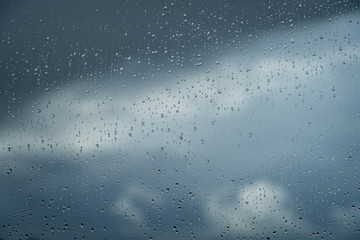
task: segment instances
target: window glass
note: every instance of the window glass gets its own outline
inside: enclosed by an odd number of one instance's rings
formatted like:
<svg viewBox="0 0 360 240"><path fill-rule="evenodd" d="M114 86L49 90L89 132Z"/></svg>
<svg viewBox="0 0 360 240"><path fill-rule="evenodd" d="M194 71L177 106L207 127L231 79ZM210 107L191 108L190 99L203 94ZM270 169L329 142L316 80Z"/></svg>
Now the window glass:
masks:
<svg viewBox="0 0 360 240"><path fill-rule="evenodd" d="M360 2L356 0L332 0L190 1L175 0L169 1L84 1L17 1L3 0L0 6L0 239L245 239L360 239L360 134L360 59Z"/></svg>

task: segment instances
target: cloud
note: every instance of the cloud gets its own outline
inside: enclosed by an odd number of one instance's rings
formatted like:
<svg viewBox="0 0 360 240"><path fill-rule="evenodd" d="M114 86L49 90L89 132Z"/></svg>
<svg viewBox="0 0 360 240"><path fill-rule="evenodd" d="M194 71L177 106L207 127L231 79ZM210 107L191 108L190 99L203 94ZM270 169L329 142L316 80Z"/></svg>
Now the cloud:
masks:
<svg viewBox="0 0 360 240"><path fill-rule="evenodd" d="M145 217L139 208L133 203L133 199L128 197L120 197L117 201L115 205L115 208L116 212L123 216L125 220L129 220L133 222L138 225L139 225L145 221Z"/></svg>
<svg viewBox="0 0 360 240"><path fill-rule="evenodd" d="M225 232L230 235L253 236L261 233L265 237L275 234L279 236L287 234L299 234L304 235L310 232L309 224L303 221L301 217L296 214L291 208L291 203L289 198L283 188L264 180L259 180L253 183L245 185L239 189L235 198L231 201L226 200L227 196L221 195L225 192L219 191L211 196L206 203L205 210L208 220L211 224L211 229L216 232Z"/></svg>
<svg viewBox="0 0 360 240"><path fill-rule="evenodd" d="M303 88L309 84L311 89L322 89L325 81L333 83L334 66L346 60L351 62L351 55L357 56L359 49L351 46L342 46L340 51L336 44L328 43L323 45L319 38L310 46L318 49L315 56L305 57L295 53L304 43L301 37L305 38L312 34L305 31L298 31L295 42L288 41L289 47L275 52L266 48L267 44L261 42L249 47L254 54L245 54L242 59L238 57L245 51L226 52L218 64L211 59L189 73L181 69L162 74L162 79L167 80L165 84L155 84L147 88L142 88L140 84L124 88L118 81L132 78L131 74L126 73L105 80L112 84L99 86L94 79L79 81L70 86L44 93L36 104L29 104L21 122L22 127L11 126L0 133L3 147L0 153L1 157L10 157L12 153L9 149L21 156L35 153L44 155L54 152L58 154L86 154L91 155L99 151L106 152L124 150L137 154L139 147L144 152L159 148L163 143L180 152L177 142L181 134L189 136L189 142L200 142L202 137L194 133L194 127L188 124L197 122L202 126L217 118L225 119L232 118L234 112L246 112L261 96L280 98L293 94L301 94ZM278 45L283 41L278 33L269 37ZM336 28L331 25L326 25L324 33L325 37ZM203 135L211 139L214 131L204 131ZM180 151L182 153L192 149L191 147ZM283 51L284 56L279 56L278 51ZM258 49L264 49L263 56ZM345 25L344 20L337 25ZM136 68L144 68L140 63ZM277 94L285 90L287 94Z"/></svg>
<svg viewBox="0 0 360 240"><path fill-rule="evenodd" d="M150 212L145 210L149 208L160 207L164 202L160 195L155 192L154 190L141 188L141 186L129 185L120 195L113 205L112 207L114 212L124 217L124 219L129 221L137 225L144 225L148 221L148 217L146 212Z"/></svg>

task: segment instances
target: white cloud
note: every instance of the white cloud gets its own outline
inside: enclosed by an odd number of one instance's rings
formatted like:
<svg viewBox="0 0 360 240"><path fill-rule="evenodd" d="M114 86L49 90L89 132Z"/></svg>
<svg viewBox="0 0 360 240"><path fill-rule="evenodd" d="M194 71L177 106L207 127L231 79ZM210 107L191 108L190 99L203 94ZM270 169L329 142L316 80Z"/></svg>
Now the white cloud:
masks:
<svg viewBox="0 0 360 240"><path fill-rule="evenodd" d="M214 232L219 232L224 231L232 235L242 235L251 236L260 233L265 235L270 234L275 234L279 235L286 234L305 234L310 231L308 222L306 223L290 209L291 204L286 193L283 188L270 183L267 181L259 180L259 181L246 185L238 190L236 198L232 202L226 201L225 197L221 196L222 192L220 191L216 193L209 198L205 206L205 210L209 221Z"/></svg>
<svg viewBox="0 0 360 240"><path fill-rule="evenodd" d="M133 203L133 199L132 199L128 197L120 197L117 201L115 205L115 211L124 217L125 220L129 220L135 224L139 225L145 222L145 218L142 212L139 207L138 207Z"/></svg>
<svg viewBox="0 0 360 240"><path fill-rule="evenodd" d="M261 46L253 46L251 58L249 53L245 54L244 59L248 58L252 60L244 64L238 56L245 53L241 51L224 53L222 63L199 68L190 73L186 72L163 73L162 78L166 81L164 85L155 85L148 89L141 89L136 92L123 88L117 84L119 79L105 79L111 84L99 88L91 87L91 84L78 81L74 85L44 94L36 106L28 106L29 111L23 116L22 122L25 126L6 129L0 133L1 142L3 146L0 156L12 156L7 150L9 146L20 155L25 155L34 153L43 154L53 151L60 154L92 154L100 150L105 151L132 150L135 155L140 147L143 152L158 148L162 140L172 147L179 149L177 145L172 146L172 141L168 141L173 133L177 138L180 132L191 135L194 142L200 142L201 135L192 134L193 128L190 123L196 121L208 121L218 115L223 119L231 117L231 109L243 111L256 99L261 96L268 96L269 90L276 92L281 88L295 88L301 85L311 84L313 89L318 89L322 87L323 82L333 81L332 75L333 65L359 55L358 49L348 46L342 46L340 55L338 49L333 49L334 44L330 44L326 47L319 41L312 43L311 48L319 47L316 56L306 57L296 54L295 49L301 47L305 42L298 40L292 46L292 52L286 54L284 58L270 51L264 56L259 49L266 49L267 44L257 43ZM305 39L311 35L306 31L298 31L297 37ZM279 44L284 40L275 33L272 41ZM178 75L179 83L165 80L173 78ZM132 76L124 74L117 77L126 80ZM333 27L327 26L329 32L334 31ZM169 130L170 134L164 136L164 132ZM219 114L218 109L227 109ZM211 136L213 131L203 134ZM32 151L28 152L28 143Z"/></svg>
<svg viewBox="0 0 360 240"><path fill-rule="evenodd" d="M162 205L163 201L161 197L154 190L141 188L140 186L131 185L127 186L124 192L122 192L112 207L114 212L124 217L124 219L129 221L137 226L144 225L148 221L146 209L154 207L158 207Z"/></svg>

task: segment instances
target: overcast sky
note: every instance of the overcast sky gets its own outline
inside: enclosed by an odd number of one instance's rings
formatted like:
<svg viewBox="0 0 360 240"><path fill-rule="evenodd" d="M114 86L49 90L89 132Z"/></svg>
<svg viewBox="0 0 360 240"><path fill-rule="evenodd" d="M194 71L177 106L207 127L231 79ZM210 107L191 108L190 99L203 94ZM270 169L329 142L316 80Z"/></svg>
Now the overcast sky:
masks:
<svg viewBox="0 0 360 240"><path fill-rule="evenodd" d="M194 239L244 238L263 239L293 239L298 238L359 239L360 202L359 155L360 74L359 63L360 16L355 1L344 1L341 6L334 2L321 1L310 9L307 2L297 3L298 10L292 5L236 3L232 1L220 6L204 7L204 1L191 6L176 1L168 4L157 2L152 6L145 2L122 3L117 6L93 3L79 5L72 3L49 6L45 3L38 9L25 2L15 4L4 2L0 21L2 38L1 75L3 79L1 91L0 162L0 238L7 239ZM66 37L59 32L63 27Z"/></svg>

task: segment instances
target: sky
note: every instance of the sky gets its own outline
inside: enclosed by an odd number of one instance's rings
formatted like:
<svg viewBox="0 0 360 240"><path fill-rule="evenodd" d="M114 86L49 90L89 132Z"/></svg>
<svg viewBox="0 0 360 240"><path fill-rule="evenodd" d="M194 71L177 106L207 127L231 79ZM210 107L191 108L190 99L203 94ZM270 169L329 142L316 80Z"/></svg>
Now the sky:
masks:
<svg viewBox="0 0 360 240"><path fill-rule="evenodd" d="M182 1L156 3L153 7L144 2L121 3L119 8L93 2L82 5L64 3L53 6L43 5L38 9L26 2L15 4L4 2L0 21L2 40L1 74L3 79L0 136L0 239L294 239L359 239L360 197L359 160L360 80L359 60L360 18L356 2L348 1L339 6L334 2L320 3L313 10L304 2L298 4L299 12L292 6L243 2L239 5L232 1L205 9L200 1L188 7ZM71 12L69 5L80 10ZM117 25L119 19L127 19Z"/></svg>

